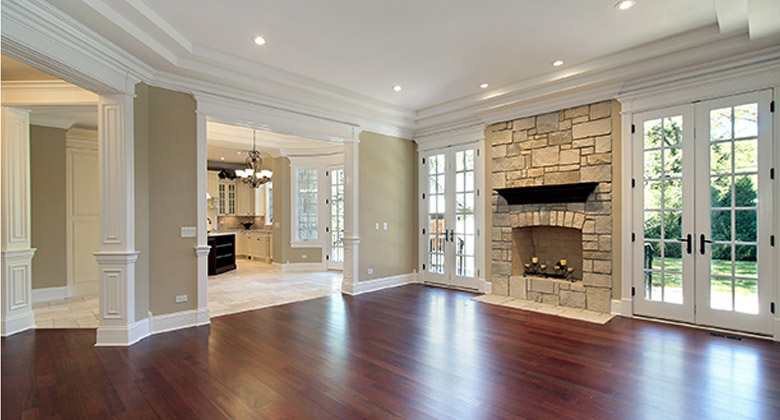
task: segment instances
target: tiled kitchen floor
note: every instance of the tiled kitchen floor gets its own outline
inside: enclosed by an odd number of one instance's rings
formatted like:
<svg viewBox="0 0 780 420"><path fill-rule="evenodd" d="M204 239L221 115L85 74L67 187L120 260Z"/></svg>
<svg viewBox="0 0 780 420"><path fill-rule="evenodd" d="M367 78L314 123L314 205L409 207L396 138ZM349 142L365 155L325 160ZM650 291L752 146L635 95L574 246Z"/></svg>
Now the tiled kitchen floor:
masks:
<svg viewBox="0 0 780 420"><path fill-rule="evenodd" d="M236 270L209 277L209 308L212 317L224 315L320 297L339 292L342 279L341 272L295 273L284 273L267 263L252 260L240 259ZM36 328L98 328L98 294L82 296L45 302L35 303L33 307L36 321Z"/></svg>

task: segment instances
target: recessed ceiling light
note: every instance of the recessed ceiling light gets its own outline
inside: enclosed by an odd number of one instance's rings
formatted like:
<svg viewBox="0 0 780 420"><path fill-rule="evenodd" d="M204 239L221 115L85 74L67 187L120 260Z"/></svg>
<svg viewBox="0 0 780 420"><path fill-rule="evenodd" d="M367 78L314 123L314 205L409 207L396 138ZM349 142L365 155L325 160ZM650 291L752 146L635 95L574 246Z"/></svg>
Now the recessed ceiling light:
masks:
<svg viewBox="0 0 780 420"><path fill-rule="evenodd" d="M254 37L253 40L256 45L261 46L266 44L266 40L262 36L258 35Z"/></svg>
<svg viewBox="0 0 780 420"><path fill-rule="evenodd" d="M481 85L480 83L480 88L484 89L489 87L489 84L487 83L482 83Z"/></svg>
<svg viewBox="0 0 780 420"><path fill-rule="evenodd" d="M241 155L241 152L239 151L238 150L237 155Z"/></svg>
<svg viewBox="0 0 780 420"><path fill-rule="evenodd" d="M396 92L400 92L402 89L403 88L399 85L394 85L392 89Z"/></svg>
<svg viewBox="0 0 780 420"><path fill-rule="evenodd" d="M564 61L562 60L557 60L553 62L552 65L556 67L560 66L564 64Z"/></svg>
<svg viewBox="0 0 780 420"><path fill-rule="evenodd" d="M220 160L225 160L225 158L223 155L221 158L220 156Z"/></svg>
<svg viewBox="0 0 780 420"><path fill-rule="evenodd" d="M626 10L632 7L636 4L636 0L622 0L615 4L615 8L619 9L620 10Z"/></svg>

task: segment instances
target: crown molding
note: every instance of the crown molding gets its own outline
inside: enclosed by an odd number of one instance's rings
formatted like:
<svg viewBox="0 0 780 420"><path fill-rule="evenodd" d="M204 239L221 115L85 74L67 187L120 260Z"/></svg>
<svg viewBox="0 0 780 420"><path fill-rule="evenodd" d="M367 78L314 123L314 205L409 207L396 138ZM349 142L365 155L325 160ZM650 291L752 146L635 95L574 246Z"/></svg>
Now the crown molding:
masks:
<svg viewBox="0 0 780 420"><path fill-rule="evenodd" d="M40 114L33 111L30 115L30 125L48 127L68 130L76 123L75 119L48 114Z"/></svg>
<svg viewBox="0 0 780 420"><path fill-rule="evenodd" d="M3 104L9 106L30 106L34 105L49 106L75 106L90 105L96 107L98 100L98 95L94 93L72 84L61 80L43 80L39 81L2 81L3 100Z"/></svg>

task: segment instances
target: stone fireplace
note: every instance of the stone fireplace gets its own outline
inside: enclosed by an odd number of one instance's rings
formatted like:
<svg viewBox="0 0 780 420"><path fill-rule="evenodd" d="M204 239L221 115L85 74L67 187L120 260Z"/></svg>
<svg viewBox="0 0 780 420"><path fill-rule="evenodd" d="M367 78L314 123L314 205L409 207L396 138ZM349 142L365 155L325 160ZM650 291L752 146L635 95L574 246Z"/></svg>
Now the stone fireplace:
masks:
<svg viewBox="0 0 780 420"><path fill-rule="evenodd" d="M492 139L492 214L493 218L491 280L494 294L601 312L610 312L612 281L612 165L613 103L609 101L492 125L488 130ZM525 265L533 256L550 268L563 258L575 269L573 276L577 282L525 274ZM569 194L571 189L581 194Z"/></svg>

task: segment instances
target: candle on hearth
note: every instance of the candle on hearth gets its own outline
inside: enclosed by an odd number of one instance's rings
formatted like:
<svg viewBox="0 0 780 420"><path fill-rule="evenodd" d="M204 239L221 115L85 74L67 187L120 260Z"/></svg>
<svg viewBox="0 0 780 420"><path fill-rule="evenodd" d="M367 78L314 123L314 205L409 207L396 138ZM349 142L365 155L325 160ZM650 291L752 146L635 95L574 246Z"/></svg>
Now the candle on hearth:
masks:
<svg viewBox="0 0 780 420"><path fill-rule="evenodd" d="M530 263L526 263L524 264L525 268L530 268L531 264Z"/></svg>
<svg viewBox="0 0 780 420"><path fill-rule="evenodd" d="M537 257L532 257L532 263L537 264L539 262L539 258Z"/></svg>
<svg viewBox="0 0 780 420"><path fill-rule="evenodd" d="M540 264L540 267L542 270L546 270L547 266L546 264Z"/></svg>
<svg viewBox="0 0 780 420"><path fill-rule="evenodd" d="M569 267L568 270L569 273L571 273L575 270L574 269L573 267Z"/></svg>
<svg viewBox="0 0 780 420"><path fill-rule="evenodd" d="M564 267L567 265L567 259L562 259L560 260L560 264L563 268Z"/></svg>

